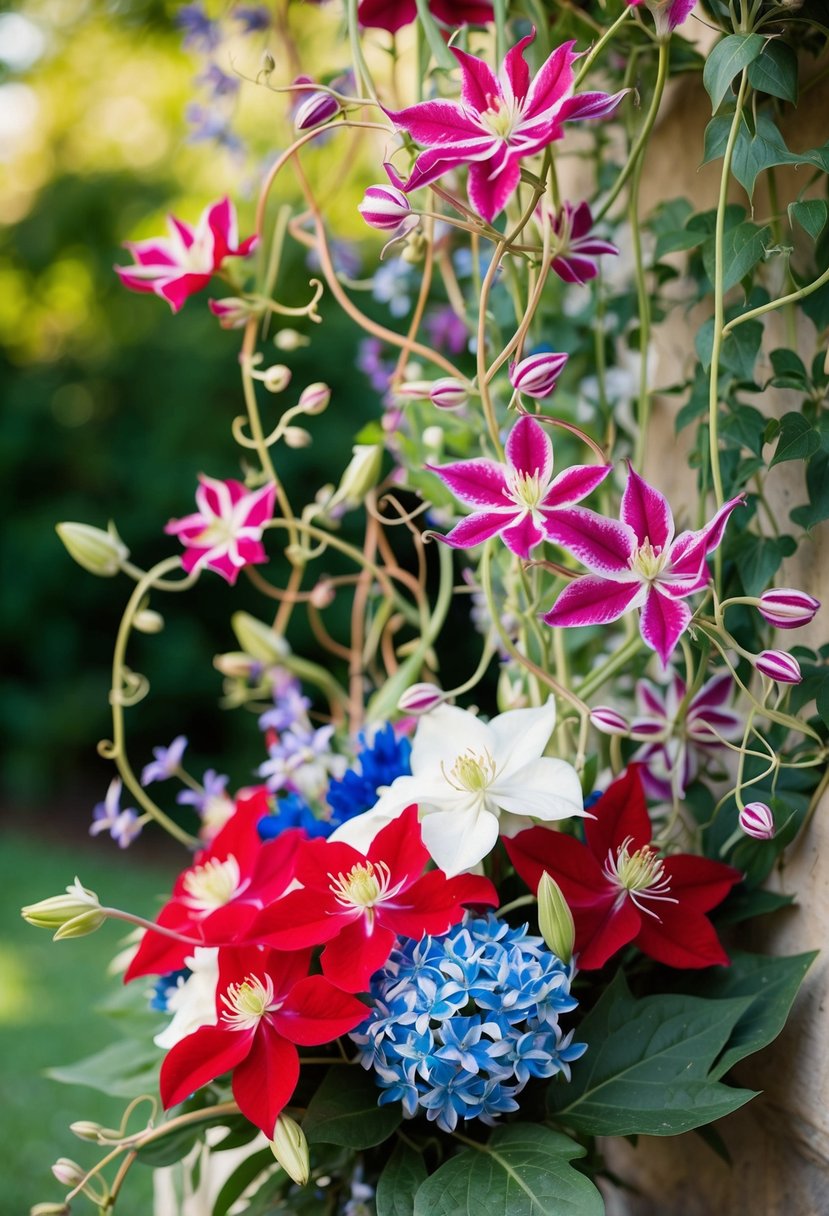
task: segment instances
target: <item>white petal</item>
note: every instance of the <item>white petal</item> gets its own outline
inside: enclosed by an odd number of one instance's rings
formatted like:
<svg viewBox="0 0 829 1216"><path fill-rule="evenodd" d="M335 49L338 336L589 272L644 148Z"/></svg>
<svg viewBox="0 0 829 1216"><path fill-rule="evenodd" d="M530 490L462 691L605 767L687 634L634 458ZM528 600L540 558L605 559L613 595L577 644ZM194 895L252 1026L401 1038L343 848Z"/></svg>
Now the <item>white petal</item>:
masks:
<svg viewBox="0 0 829 1216"><path fill-rule="evenodd" d="M423 843L438 866L449 878L472 868L491 851L498 839L499 829L498 818L484 809L461 811L439 811L426 815L421 823Z"/></svg>
<svg viewBox="0 0 829 1216"><path fill-rule="evenodd" d="M499 779L488 792L488 796L504 811L545 821L562 819L574 815L584 815L583 799L580 781L575 769L565 761L547 757L543 757L528 764L505 780Z"/></svg>
<svg viewBox="0 0 829 1216"><path fill-rule="evenodd" d="M496 742L495 757L499 774L511 774L528 763L541 757L555 727L556 717L555 701L551 696L544 706L506 711L492 719L488 726Z"/></svg>
<svg viewBox="0 0 829 1216"><path fill-rule="evenodd" d="M448 773L459 756L470 750L476 754L494 753L494 738L489 726L469 712L453 706L440 705L420 720L413 741L411 759L412 774L416 777L424 776L428 779L437 779L441 774L441 765Z"/></svg>

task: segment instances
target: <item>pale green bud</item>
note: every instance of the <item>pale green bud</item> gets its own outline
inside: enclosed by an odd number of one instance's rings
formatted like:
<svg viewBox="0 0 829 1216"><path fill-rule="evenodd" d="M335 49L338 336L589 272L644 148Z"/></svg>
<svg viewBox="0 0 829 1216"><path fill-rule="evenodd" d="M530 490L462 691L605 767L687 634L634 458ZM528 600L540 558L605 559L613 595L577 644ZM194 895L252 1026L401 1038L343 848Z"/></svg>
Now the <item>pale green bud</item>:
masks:
<svg viewBox="0 0 829 1216"><path fill-rule="evenodd" d="M308 1182L310 1171L309 1152L306 1137L299 1124L287 1115L282 1114L277 1118L270 1146L274 1156L281 1167L297 1185L304 1186Z"/></svg>
<svg viewBox="0 0 829 1216"><path fill-rule="evenodd" d="M277 349L287 352L292 352L302 347L310 345L310 339L294 329L288 328L280 329L273 339L274 345Z"/></svg>
<svg viewBox="0 0 829 1216"><path fill-rule="evenodd" d="M261 378L264 385L267 390L272 393L278 393L284 391L290 382L291 378L291 373L289 368L284 365L277 364L268 368L262 373Z"/></svg>
<svg viewBox="0 0 829 1216"><path fill-rule="evenodd" d="M283 637L275 633L271 627L244 612L236 612L231 618L231 625L243 651L253 659L266 664L279 663L289 652L289 648Z"/></svg>
<svg viewBox="0 0 829 1216"><path fill-rule="evenodd" d="M100 927L106 919L97 895L80 884L80 880L76 877L73 884L66 888L66 894L48 898L21 909L21 916L30 924L36 927L56 930L54 939L87 935Z"/></svg>
<svg viewBox="0 0 829 1216"><path fill-rule="evenodd" d="M283 440L288 448L293 449L301 449L310 445L312 441L312 436L305 428L296 426L289 426L284 429L282 436Z"/></svg>
<svg viewBox="0 0 829 1216"><path fill-rule="evenodd" d="M133 625L136 630L145 634L156 634L162 631L164 627L164 620L161 614L156 611L149 609L143 609L135 614L133 621Z"/></svg>
<svg viewBox="0 0 829 1216"><path fill-rule="evenodd" d="M542 875L537 892L539 929L546 944L553 953L565 963L569 962L572 957L575 935L575 929L572 914L559 886L546 870Z"/></svg>
<svg viewBox="0 0 829 1216"><path fill-rule="evenodd" d="M79 1164L65 1157L60 1157L52 1167L52 1173L58 1182L67 1187L75 1187L85 1179L87 1173Z"/></svg>
<svg viewBox="0 0 829 1216"><path fill-rule="evenodd" d="M69 1126L69 1130L75 1135L82 1140L96 1143L99 1142L102 1125L91 1121L82 1120L74 1122Z"/></svg>
<svg viewBox="0 0 829 1216"><path fill-rule="evenodd" d="M47 1202L33 1205L30 1209L30 1216L69 1216L70 1207L66 1204Z"/></svg>
<svg viewBox="0 0 829 1216"><path fill-rule="evenodd" d="M120 538L112 522L106 531L86 524L74 522L63 522L56 525L56 530L65 547L72 558L85 569L98 576L111 577L116 575L129 555L129 551Z"/></svg>
<svg viewBox="0 0 829 1216"><path fill-rule="evenodd" d="M383 449L381 444L354 445L352 458L345 470L333 499L327 506L341 505L350 510L361 505L366 495L378 482L381 470Z"/></svg>
<svg viewBox="0 0 829 1216"><path fill-rule="evenodd" d="M304 413L314 416L321 414L327 407L331 398L331 391L328 385L322 382L314 382L303 389L298 403Z"/></svg>
<svg viewBox="0 0 829 1216"><path fill-rule="evenodd" d="M214 667L222 674L228 677L247 679L251 674L254 662L250 655L243 652L229 652L224 654L216 655L213 660Z"/></svg>

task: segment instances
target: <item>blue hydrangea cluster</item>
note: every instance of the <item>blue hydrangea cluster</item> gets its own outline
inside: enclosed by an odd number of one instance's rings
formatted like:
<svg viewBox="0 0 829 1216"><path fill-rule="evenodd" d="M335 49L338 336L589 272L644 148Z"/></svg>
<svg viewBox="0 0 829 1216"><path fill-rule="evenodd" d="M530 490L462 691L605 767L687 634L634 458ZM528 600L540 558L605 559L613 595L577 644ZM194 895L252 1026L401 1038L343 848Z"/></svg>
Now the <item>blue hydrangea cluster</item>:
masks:
<svg viewBox="0 0 829 1216"><path fill-rule="evenodd" d="M460 1119L494 1123L498 1115L518 1110L516 1098L531 1077L548 1078L560 1073L570 1080L570 1064L584 1053L587 1044L572 1042L573 1031L562 1034L558 1017L578 1006L569 989L575 971L550 952L540 937L529 935L527 926L515 929L492 914L459 924L443 936L400 940L385 967L372 978L370 993L373 1005L371 1015L351 1034L364 1068L373 1069L382 1091L380 1105L400 1101L408 1118L422 1111L444 1131L452 1132Z"/></svg>
<svg viewBox="0 0 829 1216"><path fill-rule="evenodd" d="M392 726L388 724L376 731L370 743L365 733L358 736L362 749L358 752L355 766L347 770L342 777L331 781L326 794L326 800L331 811L331 830L355 816L372 808L377 801L379 788L389 785L399 776L411 774L410 761L411 745L408 739L396 736Z"/></svg>

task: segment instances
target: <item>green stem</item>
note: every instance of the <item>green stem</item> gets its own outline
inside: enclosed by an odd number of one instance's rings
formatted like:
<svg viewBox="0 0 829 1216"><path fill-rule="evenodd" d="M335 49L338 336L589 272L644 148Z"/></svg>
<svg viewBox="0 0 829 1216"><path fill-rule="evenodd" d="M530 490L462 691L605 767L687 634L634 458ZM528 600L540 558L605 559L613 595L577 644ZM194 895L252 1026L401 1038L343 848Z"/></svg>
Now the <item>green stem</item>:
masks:
<svg viewBox="0 0 829 1216"><path fill-rule="evenodd" d="M631 660L640 650L643 644L638 633L623 644L610 658L583 681L578 690L578 695L585 701L608 679Z"/></svg>
<svg viewBox="0 0 829 1216"><path fill-rule="evenodd" d="M634 258L639 318L639 345L640 363L637 420L638 426L634 454L634 466L641 474L643 470L650 412L650 396L648 380L648 355L651 327L651 304L645 276L640 227L638 222L639 192L644 157L640 157L636 163L629 197L628 210Z"/></svg>
<svg viewBox="0 0 829 1216"><path fill-rule="evenodd" d="M656 81L650 106L644 122L632 147L626 163L610 192L595 215L595 223L606 215L620 193L631 174L637 167L643 155L649 138L656 121L667 77L669 58L668 42L659 43L659 51Z"/></svg>
<svg viewBox="0 0 829 1216"><path fill-rule="evenodd" d="M628 18L632 10L627 4L620 15L604 33L581 63L579 70L576 75L573 88L577 90L582 81L598 56L612 39L616 32Z"/></svg>
<svg viewBox="0 0 829 1216"><path fill-rule="evenodd" d="M781 298L765 303L737 316L724 325L722 332L724 337L739 325L777 309L796 302L808 296L829 282L829 267L820 277L809 284Z"/></svg>

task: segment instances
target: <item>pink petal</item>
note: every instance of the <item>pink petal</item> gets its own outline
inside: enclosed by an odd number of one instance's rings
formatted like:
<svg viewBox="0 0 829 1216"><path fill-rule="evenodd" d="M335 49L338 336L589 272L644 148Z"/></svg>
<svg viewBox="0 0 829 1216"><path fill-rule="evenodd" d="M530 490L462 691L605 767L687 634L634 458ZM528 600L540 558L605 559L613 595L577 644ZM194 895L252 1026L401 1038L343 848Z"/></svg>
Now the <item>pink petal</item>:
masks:
<svg viewBox="0 0 829 1216"><path fill-rule="evenodd" d="M542 508L563 507L581 500L602 483L612 470L613 465L596 466L573 466L556 476L551 483L549 489L542 502Z"/></svg>
<svg viewBox="0 0 829 1216"><path fill-rule="evenodd" d="M743 504L745 500L745 494L740 494L723 505L713 518L705 527L702 532L706 540L706 552L710 553L718 547L721 542L725 528L732 512L736 507Z"/></svg>
<svg viewBox="0 0 829 1216"><path fill-rule="evenodd" d="M643 714L652 716L661 720L663 725L668 716L667 708L664 697L660 688L647 679L640 679L636 684L636 696L637 706Z"/></svg>
<svg viewBox="0 0 829 1216"><path fill-rule="evenodd" d="M427 469L437 474L459 499L464 503L471 506L485 506L502 507L512 505L512 500L508 490L504 473L504 466L493 461L481 458L477 458L440 466L425 465Z"/></svg>
<svg viewBox="0 0 829 1216"><path fill-rule="evenodd" d="M471 548L491 538L513 522L520 513L517 508L514 513L510 512L496 513L477 513L469 516L454 527L447 535L436 538L455 548Z"/></svg>
<svg viewBox="0 0 829 1216"><path fill-rule="evenodd" d="M249 501L244 524L249 527L262 527L273 518L275 495L275 485L269 483L248 495Z"/></svg>
<svg viewBox="0 0 829 1216"><path fill-rule="evenodd" d="M547 531L548 538L573 553L592 572L626 580L633 579L638 583L640 577L631 571L629 562L636 548L636 538L632 529L625 524L600 515L586 508L574 507L558 510L550 515Z"/></svg>
<svg viewBox="0 0 829 1216"><path fill-rule="evenodd" d="M171 306L174 313L178 312L189 297L206 287L210 281L211 276L206 274L185 274L167 281L157 288L156 293L166 300Z"/></svg>
<svg viewBox="0 0 829 1216"><path fill-rule="evenodd" d="M415 163L408 181L404 183L397 179L392 179L393 183L407 193L431 183L447 172L469 162L487 158L492 155L493 148L496 143L495 137L477 135L477 139L468 139L462 142L450 143L433 147L420 154Z"/></svg>
<svg viewBox="0 0 829 1216"><path fill-rule="evenodd" d="M168 242L163 238L153 238L142 241L134 242L126 242L125 246L133 256L137 264L144 266L176 266L177 264L168 249Z"/></svg>
<svg viewBox="0 0 829 1216"><path fill-rule="evenodd" d="M626 611L639 606L645 594L638 582L620 583L592 576L582 576L569 585L559 596L553 608L541 618L550 626L578 626L608 623L617 619Z"/></svg>
<svg viewBox="0 0 829 1216"><path fill-rule="evenodd" d="M570 283L582 284L598 276L598 265L588 257L580 256L568 250L565 254L554 257L551 261L551 267L556 275L564 281Z"/></svg>
<svg viewBox="0 0 829 1216"><path fill-rule="evenodd" d="M370 28L381 28L390 33L394 33L401 28L415 20L417 15L415 0L360 0L358 11L358 18L360 25Z"/></svg>
<svg viewBox="0 0 829 1216"><path fill-rule="evenodd" d="M640 630L642 638L650 648L656 651L662 662L663 668L667 668L668 661L680 637L687 627L692 617L691 609L682 601L672 599L660 593L658 586L650 586L640 618Z"/></svg>
<svg viewBox="0 0 829 1216"><path fill-rule="evenodd" d="M643 480L633 469L629 468L628 479L622 499L620 516L622 520L632 528L640 545L648 541L656 550L662 550L674 537L674 522L670 508L665 497Z"/></svg>
<svg viewBox="0 0 829 1216"><path fill-rule="evenodd" d="M572 91L574 77L571 66L576 56L572 51L575 41L570 41L557 48L544 63L535 77L529 92L525 108L526 119L531 119L558 106Z"/></svg>
<svg viewBox="0 0 829 1216"><path fill-rule="evenodd" d="M502 539L511 551L524 560L529 558L530 550L544 540L544 534L534 521L531 514L527 512L524 516L519 518L515 523L511 524L502 531Z"/></svg>
<svg viewBox="0 0 829 1216"><path fill-rule="evenodd" d="M462 74L461 96L464 104L480 113L491 108L491 100L501 98L503 94L500 84L486 62L459 49L453 47L452 51L461 68Z"/></svg>
<svg viewBox="0 0 829 1216"><path fill-rule="evenodd" d="M468 194L473 207L482 218L490 222L501 212L516 189L520 179L520 163L518 155L509 155L505 143L503 156L470 164L468 183Z"/></svg>
<svg viewBox="0 0 829 1216"><path fill-rule="evenodd" d="M466 141L482 139L481 128L473 123L458 103L441 100L423 102L397 111L385 110L386 115L398 126L406 129L415 141L428 147L441 146L449 153L453 146L461 148ZM493 76L496 92L500 92ZM494 135L488 142L494 142Z"/></svg>
<svg viewBox="0 0 829 1216"><path fill-rule="evenodd" d="M520 474L531 477L538 476L541 482L546 482L552 472L553 464L553 445L548 435L542 426L529 415L523 415L513 427L506 442L505 453L509 466Z"/></svg>
<svg viewBox="0 0 829 1216"><path fill-rule="evenodd" d="M736 711L709 708L697 713L689 710L686 721L686 732L694 743L701 745L718 745L720 741L718 736L728 739L739 738L743 734L744 720ZM713 734L714 729L718 734Z"/></svg>
<svg viewBox="0 0 829 1216"><path fill-rule="evenodd" d="M206 223L214 237L214 269L218 269L225 257L229 254L235 253L238 241L238 227L235 209L228 198L224 197L209 208L206 214Z"/></svg>
<svg viewBox="0 0 829 1216"><path fill-rule="evenodd" d="M522 100L526 97L530 84L530 75L528 66L524 58L524 49L534 41L536 35L534 29L531 34L526 36L507 52L503 64L503 71L514 96L517 100Z"/></svg>
<svg viewBox="0 0 829 1216"><path fill-rule="evenodd" d="M583 201L571 211L570 226L571 243L582 240L591 230L593 222L591 210L587 201Z"/></svg>
<svg viewBox="0 0 829 1216"><path fill-rule="evenodd" d="M233 502L238 500L238 489L234 496L234 486L239 487L240 483L230 480L224 481L201 474L199 478L199 486L196 492L196 499L207 524L210 516L222 517L226 518L230 515Z"/></svg>
<svg viewBox="0 0 829 1216"><path fill-rule="evenodd" d="M234 564L228 555L221 555L223 556L213 558L205 562L205 565L225 579L231 586L235 585L241 567ZM182 557L182 561L186 568L187 554Z"/></svg>
<svg viewBox="0 0 829 1216"><path fill-rule="evenodd" d="M155 283L146 277L139 276L131 272L130 268L126 268L115 266L114 269L121 281L122 285L133 291L155 293Z"/></svg>
<svg viewBox="0 0 829 1216"><path fill-rule="evenodd" d="M560 121L570 120L602 118L612 113L629 90L624 89L611 96L600 92L580 94L565 101L561 108Z"/></svg>
<svg viewBox="0 0 829 1216"><path fill-rule="evenodd" d="M668 565L658 579L665 593L681 598L691 594L708 584L708 570L705 562L706 552L706 540L704 532L684 532L675 540L670 549Z"/></svg>
<svg viewBox="0 0 829 1216"><path fill-rule="evenodd" d="M195 238L195 233L192 227L172 215L167 215L167 222L169 226L179 237L185 248L188 249L193 245Z"/></svg>

